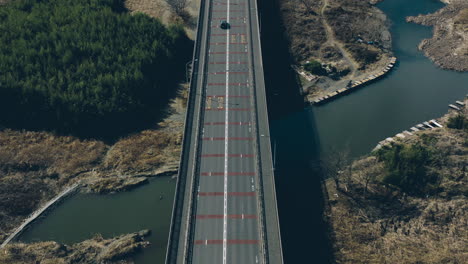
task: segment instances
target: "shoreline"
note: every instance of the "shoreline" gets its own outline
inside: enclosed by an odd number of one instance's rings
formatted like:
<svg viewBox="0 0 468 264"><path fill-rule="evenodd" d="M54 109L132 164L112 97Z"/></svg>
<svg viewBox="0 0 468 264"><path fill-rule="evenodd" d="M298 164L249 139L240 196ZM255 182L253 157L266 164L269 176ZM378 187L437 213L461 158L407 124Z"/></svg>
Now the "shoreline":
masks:
<svg viewBox="0 0 468 264"><path fill-rule="evenodd" d="M19 226L4 240L0 246L0 249L2 249L19 235L23 232L23 230L35 221L43 214L47 211L53 208L50 208L55 205L61 201L68 196L73 194L77 190L81 183L76 183L68 187L56 196L41 207L39 208L27 217L20 226Z"/></svg>
<svg viewBox="0 0 468 264"><path fill-rule="evenodd" d="M429 185L432 191L424 191L423 195L408 192L402 187L386 183L384 179L388 176L386 161L378 153L379 149L375 149L369 154L351 162L344 171L350 175L339 176L339 183L332 178L322 181L325 207L325 218L330 228L328 235L332 241L333 256L336 263L378 262L393 263L412 263L416 260L426 263L439 263L444 262L457 263L464 258L466 234L466 204L466 187L464 177L463 161L466 157L467 151L466 139L467 127L454 128L451 119L457 116L464 116L466 123L468 119L467 110L468 96L456 102L459 109L448 107L447 114L429 121L431 126L423 122L426 128L412 131L411 135L405 133L405 137L397 136L380 148L384 151L391 151L399 147L416 149L427 148L433 159L440 159L438 163L430 159L423 167L427 168L428 177L435 173L439 177L437 186ZM451 246L444 246L450 240Z"/></svg>
<svg viewBox="0 0 468 264"><path fill-rule="evenodd" d="M360 88L380 79L390 72L393 68L397 61L397 57L391 57L389 62L386 67L380 70L373 71L378 73L370 75L360 80L350 80L351 86L347 86L338 90L331 92L324 96L320 97L317 96L308 98L309 103L316 105L325 103L338 97L349 93L356 89Z"/></svg>
<svg viewBox="0 0 468 264"><path fill-rule="evenodd" d="M430 59L435 65L443 69L464 72L468 72L468 1L462 0L439 0L446 5L433 13L422 15L410 16L405 19L409 22L433 27L433 33L431 37L423 40L418 44L418 49L424 52L424 55Z"/></svg>
<svg viewBox="0 0 468 264"><path fill-rule="evenodd" d="M294 5L289 0L280 1L283 23L286 28L286 33L290 43L289 49L294 61L292 67L295 71L300 81L300 85L305 102L311 103L320 98L347 88L350 81L365 79L370 76L380 74L388 65L388 61L393 57L392 44L392 37L389 31L390 23L385 13L374 5L380 1L331 0L311 0L311 6ZM322 67L327 69L326 75L322 76L314 75L306 71L302 66L310 61L322 63ZM310 32L305 32L304 29L312 28Z"/></svg>

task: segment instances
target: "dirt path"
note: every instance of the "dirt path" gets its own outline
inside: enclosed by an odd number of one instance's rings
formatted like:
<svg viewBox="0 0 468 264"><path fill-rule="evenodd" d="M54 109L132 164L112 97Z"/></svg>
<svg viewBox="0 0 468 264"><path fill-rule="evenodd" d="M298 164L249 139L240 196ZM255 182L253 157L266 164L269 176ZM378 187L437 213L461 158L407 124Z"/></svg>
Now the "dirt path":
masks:
<svg viewBox="0 0 468 264"><path fill-rule="evenodd" d="M345 49L343 44L337 40L336 40L333 29L331 27L326 19L325 14L325 10L329 3L329 0L323 0L322 2L323 4L320 13L326 33L327 37L327 41L324 45L324 46L328 45L329 46L334 46L338 48L346 61L347 61L351 71L349 75L342 79L342 80L346 80L353 79L355 76L359 67L359 65L353 58L349 52Z"/></svg>

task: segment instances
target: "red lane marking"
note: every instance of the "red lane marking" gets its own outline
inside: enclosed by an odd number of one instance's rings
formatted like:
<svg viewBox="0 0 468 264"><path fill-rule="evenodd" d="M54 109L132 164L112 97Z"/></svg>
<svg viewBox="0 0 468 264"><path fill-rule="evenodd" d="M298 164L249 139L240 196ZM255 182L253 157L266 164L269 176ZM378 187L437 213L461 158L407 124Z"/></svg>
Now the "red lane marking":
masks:
<svg viewBox="0 0 468 264"><path fill-rule="evenodd" d="M228 176L255 176L255 172L228 172ZM225 175L224 172L203 172L202 171L201 176L223 176Z"/></svg>
<svg viewBox="0 0 468 264"><path fill-rule="evenodd" d="M227 33L217 33L215 34L210 34L210 36L227 36ZM229 35L233 36L244 36L247 34L243 33L234 33Z"/></svg>
<svg viewBox="0 0 468 264"><path fill-rule="evenodd" d="M229 110L234 111L249 111L252 109L250 108L229 108ZM224 111L227 109L225 108L205 108L206 111Z"/></svg>
<svg viewBox="0 0 468 264"><path fill-rule="evenodd" d="M227 97L232 98L249 98L252 96L248 95L230 95ZM216 98L217 97L221 97L225 98L227 96L223 95L210 95L206 97L212 97Z"/></svg>
<svg viewBox="0 0 468 264"><path fill-rule="evenodd" d="M228 192L227 195L230 196L255 196L255 192ZM198 195L201 196L224 196L224 192L199 192Z"/></svg>
<svg viewBox="0 0 468 264"><path fill-rule="evenodd" d="M249 52L209 52L209 54L246 54Z"/></svg>
<svg viewBox="0 0 468 264"><path fill-rule="evenodd" d="M245 3L230 3L230 5L245 5ZM214 5L227 5L227 3L214 3Z"/></svg>
<svg viewBox="0 0 468 264"><path fill-rule="evenodd" d="M230 125L249 125L252 123L250 122L227 122ZM203 124L205 125L226 125L226 122L206 122L206 123Z"/></svg>
<svg viewBox="0 0 468 264"><path fill-rule="evenodd" d="M212 10L212 12L227 12L227 10ZM243 12L246 10L230 10L230 12Z"/></svg>
<svg viewBox="0 0 468 264"><path fill-rule="evenodd" d="M236 157L247 158L254 157L254 155L252 154L228 154L228 157ZM226 155L224 154L202 154L201 157L223 157Z"/></svg>
<svg viewBox="0 0 468 264"><path fill-rule="evenodd" d="M229 62L229 64L247 64L247 62ZM226 62L211 62L208 64L226 64Z"/></svg>
<svg viewBox="0 0 468 264"><path fill-rule="evenodd" d="M202 138L202 140L215 141L221 140L225 140L227 138L223 137L206 137ZM245 141L253 140L253 138L251 137L228 137L227 140L247 140Z"/></svg>
<svg viewBox="0 0 468 264"><path fill-rule="evenodd" d="M246 214L242 215L227 215L226 218L235 219L255 219L258 217L255 215L250 215ZM199 219L223 219L224 217L224 215L196 215L196 218Z"/></svg>
<svg viewBox="0 0 468 264"><path fill-rule="evenodd" d="M260 242L257 240L227 240L227 244L257 244ZM195 245L215 244L223 244L223 240L219 240L196 240L194 241Z"/></svg>
<svg viewBox="0 0 468 264"><path fill-rule="evenodd" d="M210 43L210 45L225 45L228 43L226 42L212 42L214 43ZM235 45L240 44L238 45L248 44L247 42L230 42L231 45Z"/></svg>
<svg viewBox="0 0 468 264"><path fill-rule="evenodd" d="M235 19L244 19L247 17L231 17L229 18L230 20ZM222 19L227 19L227 17L216 17L212 18L213 20Z"/></svg>
<svg viewBox="0 0 468 264"><path fill-rule="evenodd" d="M211 86L224 86L227 84L225 83L209 83L206 85ZM228 85L246 86L248 86L248 83L228 83Z"/></svg>
<svg viewBox="0 0 468 264"><path fill-rule="evenodd" d="M226 74L227 72L210 72L207 74ZM248 74L248 72L229 72L231 74Z"/></svg>

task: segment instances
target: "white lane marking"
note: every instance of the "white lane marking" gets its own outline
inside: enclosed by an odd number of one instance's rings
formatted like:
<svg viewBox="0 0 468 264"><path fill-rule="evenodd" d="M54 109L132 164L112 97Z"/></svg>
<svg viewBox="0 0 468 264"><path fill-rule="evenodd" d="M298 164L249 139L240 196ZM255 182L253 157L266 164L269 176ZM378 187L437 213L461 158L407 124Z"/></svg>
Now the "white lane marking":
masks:
<svg viewBox="0 0 468 264"><path fill-rule="evenodd" d="M225 112L225 142L224 175L224 202L223 233L223 264L226 264L227 260L227 194L228 188L227 190L228 170L228 145L229 117L229 42L229 36L230 30L228 26L227 30L226 53L226 91L225 95L226 99ZM227 22L229 26L230 8L230 0L227 0Z"/></svg>

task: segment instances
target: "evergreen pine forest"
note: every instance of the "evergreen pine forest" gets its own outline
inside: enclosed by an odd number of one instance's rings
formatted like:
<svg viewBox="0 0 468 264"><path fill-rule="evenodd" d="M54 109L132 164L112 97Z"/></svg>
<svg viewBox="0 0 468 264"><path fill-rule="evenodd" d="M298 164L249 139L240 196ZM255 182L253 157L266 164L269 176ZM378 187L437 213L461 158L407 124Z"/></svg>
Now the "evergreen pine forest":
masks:
<svg viewBox="0 0 468 264"><path fill-rule="evenodd" d="M178 81L185 75L185 63L190 59L192 43L186 36L182 26L177 25L166 27L157 20L142 14L131 15L124 7L122 0L19 0L0 7L0 126L31 129L43 129L80 135L105 137L119 135L150 124L159 116L169 97L175 94Z"/></svg>

